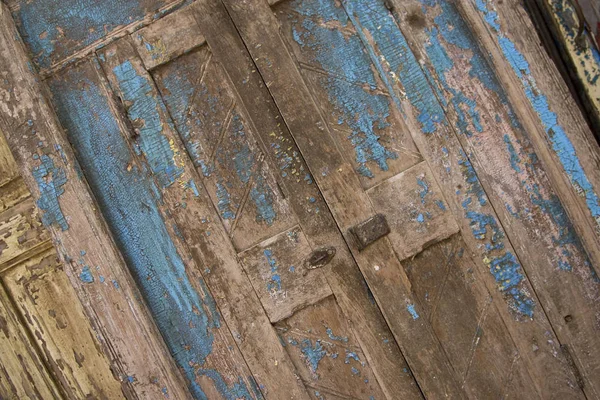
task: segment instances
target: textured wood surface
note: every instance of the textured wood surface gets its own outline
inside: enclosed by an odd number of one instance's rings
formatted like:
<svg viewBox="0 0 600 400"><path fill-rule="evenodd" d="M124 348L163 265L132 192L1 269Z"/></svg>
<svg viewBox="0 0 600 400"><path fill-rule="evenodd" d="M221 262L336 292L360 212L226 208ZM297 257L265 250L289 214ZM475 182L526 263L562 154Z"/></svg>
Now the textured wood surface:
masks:
<svg viewBox="0 0 600 400"><path fill-rule="evenodd" d="M59 254L67 269L69 278L76 291L116 373L124 383L125 389L143 397L161 396L165 386L173 398L184 398L188 396L181 378L162 342L150 317L139 298L139 293L123 261L91 196L89 188L76 171L76 162L71 148L58 123L54 112L42 94L45 90L28 66L28 59L20 41L14 23L6 6L0 7L0 62L3 72L3 80L0 89L3 99L0 128L5 135L9 146L19 165L20 171L42 213L42 220L50 231ZM97 268L111 281L118 281L119 287L102 283L99 279L91 281L86 272Z"/></svg>
<svg viewBox="0 0 600 400"><path fill-rule="evenodd" d="M0 398L246 398L292 399L390 398L600 398L598 323L600 241L598 192L600 152L586 121L539 41L523 5L515 1L385 0L128 0L106 5L87 0L47 4L39 0L8 0L0 15L0 132L0 342ZM538 1L554 8L558 30L574 25L567 1ZM580 49L588 75L588 84L595 84L592 56Z"/></svg>

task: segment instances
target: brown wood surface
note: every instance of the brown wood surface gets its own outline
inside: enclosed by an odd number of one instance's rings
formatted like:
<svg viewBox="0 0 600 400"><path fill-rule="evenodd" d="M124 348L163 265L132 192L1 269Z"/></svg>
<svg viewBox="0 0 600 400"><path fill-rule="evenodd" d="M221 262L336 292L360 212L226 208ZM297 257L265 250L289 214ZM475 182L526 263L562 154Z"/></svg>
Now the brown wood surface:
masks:
<svg viewBox="0 0 600 400"><path fill-rule="evenodd" d="M32 173L40 166L39 158L44 154L56 169L46 177L48 184L56 183L57 196L46 210L59 218L49 219L48 226L59 254L67 267L68 275L86 312L115 371L124 382L125 389L142 397L160 396L162 386L150 383L156 378L169 388L172 398L186 398L185 385L166 350L144 306L139 300L139 293L125 265L108 232L104 221L98 212L86 183L80 178L75 170L75 158L68 142L65 137L49 104L42 94L44 90L38 79L28 67L28 59L8 9L3 4L0 9L0 63L4 75L0 89L3 99L0 127L19 166L21 174L36 201L43 195ZM86 251L86 263L100 266L106 275L120 282L121 290L115 291L113 287L99 283L88 284L79 280L80 268L75 261L81 251ZM134 383L127 381L129 375L136 375L139 379ZM63 174L67 182L60 182Z"/></svg>

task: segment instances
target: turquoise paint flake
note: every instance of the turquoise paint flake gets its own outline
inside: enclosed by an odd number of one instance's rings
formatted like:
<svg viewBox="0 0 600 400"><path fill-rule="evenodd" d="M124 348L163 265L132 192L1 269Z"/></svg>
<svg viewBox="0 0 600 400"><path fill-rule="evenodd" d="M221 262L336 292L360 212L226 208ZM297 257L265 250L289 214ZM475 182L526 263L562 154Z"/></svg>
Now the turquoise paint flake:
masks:
<svg viewBox="0 0 600 400"><path fill-rule="evenodd" d="M153 172L158 178L160 185L164 188L169 186L177 180L183 173L183 168L175 165L175 155L167 137L163 133L163 125L160 114L167 115L164 105L154 93L151 84L146 77L138 74L131 62L128 60L112 69L117 81L124 100L128 104L127 113L130 120L139 127L139 140L140 146Z"/></svg>
<svg viewBox="0 0 600 400"><path fill-rule="evenodd" d="M316 340L314 346L313 345L311 339L303 339L300 348L312 372L316 373L320 362L327 354L322 345L320 340Z"/></svg>
<svg viewBox="0 0 600 400"><path fill-rule="evenodd" d="M415 306L414 304L407 304L407 307L406 305L407 310L413 319L413 320L417 320L420 316L419 315L416 311Z"/></svg>
<svg viewBox="0 0 600 400"><path fill-rule="evenodd" d="M331 340L340 341L346 343L348 342L348 337L342 336L338 336L334 335L332 329L330 328L326 328L326 333Z"/></svg>
<svg viewBox="0 0 600 400"><path fill-rule="evenodd" d="M85 266L79 276L80 280L85 283L90 283L94 282L94 278L89 267L90 266Z"/></svg>
<svg viewBox="0 0 600 400"><path fill-rule="evenodd" d="M270 269L270 278L267 284L267 291L270 293L276 293L282 291L281 281L281 277L278 271L278 267L277 262L270 249L264 249L263 253L269 265Z"/></svg>
<svg viewBox="0 0 600 400"><path fill-rule="evenodd" d="M206 399L205 393L197 382L198 376L204 376L211 380L225 399L256 398L247 389L241 378L229 386L216 371L206 368L205 361L212 352L214 341L214 330L220 327L218 313L214 301L206 289L200 296L188 277L186 266L170 236L160 211L153 177L143 168L134 167L129 170L125 167L131 164L131 155L106 98L97 83L87 79L95 73L88 63L72 69L59 78L53 78L50 83L60 121L67 131L70 141L75 149L86 177L128 266L144 297L154 319L173 357L189 381L189 389L196 399ZM113 280L116 289L118 284ZM205 288L202 281L200 287Z"/></svg>
<svg viewBox="0 0 600 400"><path fill-rule="evenodd" d="M388 160L398 159L398 153L384 146L376 132L389 126L390 110L389 100L383 95L376 93L377 85L370 58L365 54L359 34L341 30L352 25L343 9L338 7L331 1L294 1L291 8L304 17L301 21L290 15L293 26L292 31L294 39L301 47L309 49L316 63L327 73L327 77L320 77L319 82L327 90L329 101L335 108L334 116L338 119L339 126L345 124L350 128L351 132L348 138L355 150L355 159L360 174L367 177L374 177L373 164L383 171L389 170ZM339 29L325 26L329 24L339 25Z"/></svg>
<svg viewBox="0 0 600 400"><path fill-rule="evenodd" d="M42 212L42 223L46 226L56 225L63 231L67 230L69 226L60 206L59 198L64 192L63 186L67 181L66 172L60 167L55 166L54 160L49 155L45 154L38 156L37 154L33 157L39 159L41 164L33 169L32 174L37 184L40 194L36 204Z"/></svg>
<svg viewBox="0 0 600 400"><path fill-rule="evenodd" d="M600 201L581 164L571 141L563 128L558 122L558 117L550 108L547 97L540 91L532 74L528 62L512 41L493 25L489 25L497 32L496 35L501 49L521 83L528 99L541 121L548 138L565 171L576 191L585 198L588 209L598 225L600 225ZM497 22L498 18L488 8L486 0L479 0L477 5L479 10L489 24L489 19L493 17Z"/></svg>

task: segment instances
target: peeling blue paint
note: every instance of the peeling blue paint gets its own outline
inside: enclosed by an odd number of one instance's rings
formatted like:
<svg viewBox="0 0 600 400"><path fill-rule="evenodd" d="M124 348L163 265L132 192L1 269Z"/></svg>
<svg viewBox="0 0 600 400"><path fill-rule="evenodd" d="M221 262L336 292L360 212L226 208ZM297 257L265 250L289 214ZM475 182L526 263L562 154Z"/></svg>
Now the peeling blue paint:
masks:
<svg viewBox="0 0 600 400"><path fill-rule="evenodd" d="M314 59L326 73L327 77L320 77L319 81L327 91L330 103L334 105L339 126L345 124L350 128L351 132L348 138L355 150L355 159L360 174L367 177L374 177L372 164L377 165L381 171L389 170L388 160L398 159L398 153L385 147L376 131L389 127L390 109L389 99L376 92L377 86L376 80L369 57L365 53L359 34L340 30L351 26L348 17L342 8L336 7L332 1L293 1L292 8L305 18L300 21L292 17L294 40L301 46L311 49ZM340 29L325 26L326 23L339 24Z"/></svg>
<svg viewBox="0 0 600 400"><path fill-rule="evenodd" d="M478 0L478 8L490 25L497 33L497 39L504 55L522 84L528 99L541 121L547 136L566 173L575 189L585 199L588 209L598 225L600 225L600 201L580 162L573 145L565 131L559 123L556 113L551 110L546 96L540 91L532 74L528 62L512 41L501 32L497 15L487 7L487 0ZM489 19L495 20L496 24L490 24Z"/></svg>
<svg viewBox="0 0 600 400"><path fill-rule="evenodd" d="M334 335L332 329L330 328L326 328L326 332L328 336L331 340L340 341L346 343L348 342L348 337L342 336L338 336Z"/></svg>
<svg viewBox="0 0 600 400"><path fill-rule="evenodd" d="M269 227L274 223L277 216L274 206L273 194L270 188L266 183L262 174L258 173L255 178L255 181L250 192L250 197L256 206L257 212L255 219L258 223L265 222Z"/></svg>
<svg viewBox="0 0 600 400"><path fill-rule="evenodd" d="M282 288L281 283L281 277L278 272L278 267L277 262L272 253L271 249L264 249L263 253L270 267L270 278L267 284L267 291L270 293L276 292L280 292Z"/></svg>
<svg viewBox="0 0 600 400"><path fill-rule="evenodd" d="M301 343L301 350L312 372L316 373L318 368L319 362L326 356L326 352L321 344L321 340L316 340L314 346L313 345L311 339L303 339Z"/></svg>
<svg viewBox="0 0 600 400"><path fill-rule="evenodd" d="M130 24L140 20L146 15L160 8L166 4L165 0L124 0L109 2L90 0L21 0L16 3L18 7L13 14L20 33L33 55L33 62L43 68L49 67L54 63L90 45L121 26Z"/></svg>
<svg viewBox="0 0 600 400"><path fill-rule="evenodd" d="M92 283L94 280L94 278L89 267L90 266L85 266L79 276L80 280L85 283Z"/></svg>
<svg viewBox="0 0 600 400"><path fill-rule="evenodd" d="M164 105L153 92L152 86L147 77L138 74L131 62L128 60L113 68L113 72L118 82L119 88L127 105L127 114L139 132L139 138L140 146L152 170L162 187L167 187L176 181L183 173L183 168L176 165L174 152L167 138L163 133L163 123L159 112L166 116L166 110Z"/></svg>
<svg viewBox="0 0 600 400"><path fill-rule="evenodd" d="M35 155L40 161L40 165L33 169L32 174L37 184L40 194L36 204L42 212L42 222L45 226L49 227L54 224L63 231L67 230L69 226L60 206L59 198L64 192L63 186L67 181L66 172L60 167L55 166L54 160L48 154L42 154L41 156Z"/></svg>
<svg viewBox="0 0 600 400"><path fill-rule="evenodd" d="M205 368L205 360L212 353L214 338L213 331L219 327L218 313L213 300L206 290L201 298L191 283L186 271L186 267L170 236L160 212L153 179L146 171L135 166L129 170L125 167L131 164L131 154L112 113L106 98L95 81L89 79L95 72L89 63L68 71L62 78L54 78L50 81L59 118L68 133L69 138L77 152L82 168L119 247L175 360L189 380L189 388L195 398L203 399L207 398L197 381L197 376L207 376L214 384L225 398L232 399L237 397L254 398L241 381L228 386L217 372Z"/></svg>
<svg viewBox="0 0 600 400"><path fill-rule="evenodd" d="M430 134L436 132L438 124L447 124L444 112L418 61L410 49L407 41L383 1L368 2L357 0L344 0L343 3L355 23L365 45L382 78L390 82L400 82L409 101L419 112L417 119L421 123L423 133ZM377 45L370 43L363 30L367 31ZM394 90L389 90L391 96L398 98Z"/></svg>

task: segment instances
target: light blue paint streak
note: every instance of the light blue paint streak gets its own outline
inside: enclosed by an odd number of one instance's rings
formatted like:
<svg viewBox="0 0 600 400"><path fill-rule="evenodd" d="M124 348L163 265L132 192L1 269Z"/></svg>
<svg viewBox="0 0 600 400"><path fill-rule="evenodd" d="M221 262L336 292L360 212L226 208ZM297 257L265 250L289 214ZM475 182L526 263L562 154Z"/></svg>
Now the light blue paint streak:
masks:
<svg viewBox="0 0 600 400"><path fill-rule="evenodd" d="M413 304L409 304L406 306L407 310L413 319L413 320L417 320L419 318L419 314L416 312L415 305Z"/></svg>
<svg viewBox="0 0 600 400"><path fill-rule="evenodd" d="M563 127L559 125L556 113L550 110L547 98L538 88L535 79L531 73L528 62L512 41L505 36L500 30L496 28L498 41L504 55L522 84L528 99L543 124L546 134L568 177L578 193L582 193L585 198L587 206L596 223L600 225L600 201L578 158L574 147ZM477 5L487 22L493 12L487 9L487 3L483 0L479 0Z"/></svg>

